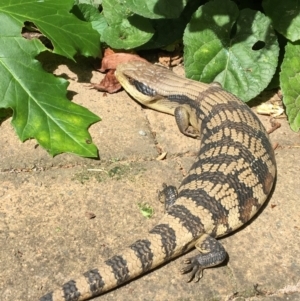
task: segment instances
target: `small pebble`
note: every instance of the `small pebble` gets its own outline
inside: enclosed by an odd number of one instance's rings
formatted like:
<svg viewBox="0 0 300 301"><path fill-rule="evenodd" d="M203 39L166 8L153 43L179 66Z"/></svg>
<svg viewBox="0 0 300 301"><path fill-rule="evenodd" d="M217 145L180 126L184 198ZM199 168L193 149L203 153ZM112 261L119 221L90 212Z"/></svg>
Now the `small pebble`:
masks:
<svg viewBox="0 0 300 301"><path fill-rule="evenodd" d="M145 131L141 130L139 131L139 135L143 136L147 136L147 133Z"/></svg>

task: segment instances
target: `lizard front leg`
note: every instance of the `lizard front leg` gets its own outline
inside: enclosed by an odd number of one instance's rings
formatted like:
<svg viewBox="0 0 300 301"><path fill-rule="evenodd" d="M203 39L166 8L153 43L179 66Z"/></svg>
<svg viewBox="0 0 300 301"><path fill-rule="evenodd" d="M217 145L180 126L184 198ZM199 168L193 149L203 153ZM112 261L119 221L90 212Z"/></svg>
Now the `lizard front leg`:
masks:
<svg viewBox="0 0 300 301"><path fill-rule="evenodd" d="M200 139L200 134L198 129L197 131L194 127L190 126L190 115L188 111L185 107L181 106L179 106L175 108L174 114L177 125L181 133L182 133L187 136L198 139Z"/></svg>
<svg viewBox="0 0 300 301"><path fill-rule="evenodd" d="M163 189L162 191L158 191L158 198L161 203L164 203L165 209L166 212L175 202L177 198L178 194L177 189L175 186L167 185L164 182L163 185Z"/></svg>

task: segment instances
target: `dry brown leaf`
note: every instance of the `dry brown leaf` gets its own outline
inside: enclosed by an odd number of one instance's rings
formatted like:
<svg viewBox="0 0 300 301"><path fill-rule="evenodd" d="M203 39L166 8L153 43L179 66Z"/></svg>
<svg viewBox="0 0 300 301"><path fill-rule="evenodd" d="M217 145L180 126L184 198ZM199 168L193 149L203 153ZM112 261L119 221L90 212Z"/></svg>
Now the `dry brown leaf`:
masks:
<svg viewBox="0 0 300 301"><path fill-rule="evenodd" d="M114 74L115 70L109 70L106 74L105 76L99 84L92 84L92 87L100 91L111 93L114 93L121 89L121 85L120 84L116 78Z"/></svg>
<svg viewBox="0 0 300 301"><path fill-rule="evenodd" d="M114 74L115 70L118 65L118 64L127 62L135 60L143 61L147 61L146 60L135 54L125 53L115 53L112 49L108 48L109 49L106 49L104 53L104 57L102 60L101 67L98 71L103 72L108 71L102 81L98 84L92 84L92 87L103 92L114 93L121 89L121 86Z"/></svg>
<svg viewBox="0 0 300 301"><path fill-rule="evenodd" d="M116 69L117 65L118 65L121 63L123 63L134 60L145 61L147 61L146 60L135 54L123 53L114 53L103 57L100 71L103 72L104 72L109 69Z"/></svg>

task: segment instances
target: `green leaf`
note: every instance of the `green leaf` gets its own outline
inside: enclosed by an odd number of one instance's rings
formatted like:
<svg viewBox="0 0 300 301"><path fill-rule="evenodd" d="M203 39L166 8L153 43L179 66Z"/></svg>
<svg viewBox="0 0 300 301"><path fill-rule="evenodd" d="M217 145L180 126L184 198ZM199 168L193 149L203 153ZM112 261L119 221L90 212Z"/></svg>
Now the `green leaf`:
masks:
<svg viewBox="0 0 300 301"><path fill-rule="evenodd" d="M57 78L50 74L45 72L38 61L34 59L37 54L47 49L37 39L27 40L20 35L21 30L19 21L11 18L7 15L0 13L0 72L1 76L0 87L0 108L12 108L13 112L12 124L15 129L17 134L22 141L31 138L36 138L40 145L48 150L50 154L55 155L64 152L72 153L87 157L97 157L97 150L94 144L91 143L91 138L86 128L101 119L84 108L69 101L65 95L68 82L61 78Z"/></svg>
<svg viewBox="0 0 300 301"><path fill-rule="evenodd" d="M121 2L133 12L147 18L153 19L166 18L170 19L174 18L178 18L189 0L158 0L160 1L154 0L138 0L140 1L132 0L121 0Z"/></svg>
<svg viewBox="0 0 300 301"><path fill-rule="evenodd" d="M288 42L285 49L285 54L283 62L281 68L280 79L283 96L283 102L286 107L286 114L287 114L291 129L294 131L299 131L300 127L300 64L300 59L299 61L300 53L300 42L294 43Z"/></svg>
<svg viewBox="0 0 300 301"><path fill-rule="evenodd" d="M90 5L96 8L100 7L98 6L102 4L102 0L75 0L74 3L75 4L77 5L86 4Z"/></svg>
<svg viewBox="0 0 300 301"><path fill-rule="evenodd" d="M290 40L294 42L300 39L300 5L299 1L291 0L264 0L262 4L266 14L272 19L273 25L275 29L283 35Z"/></svg>
<svg viewBox="0 0 300 301"><path fill-rule="evenodd" d="M259 94L268 84L271 80L277 66L279 49L276 36L270 24L270 20L260 12L246 9L239 12L236 5L232 1L226 0L215 0L207 3L199 8L193 16L184 33L184 56L186 72L187 77L204 82L209 83L215 81L221 83L224 88L241 98L242 100L247 101Z"/></svg>
<svg viewBox="0 0 300 301"><path fill-rule="evenodd" d="M138 48L140 49L149 49L160 48L166 46L175 42L182 39L183 33L186 26L195 10L199 7L199 0L190 0L182 12L179 18L173 19L156 19L150 20L151 25L156 30L152 38L145 44Z"/></svg>
<svg viewBox="0 0 300 301"><path fill-rule="evenodd" d="M116 23L106 28L103 32L103 37L102 35L103 40L112 47L118 49L130 49L135 48L147 42L152 36L154 32L149 20L137 15L132 16L127 19L122 19L120 23ZM139 28L135 26L136 24Z"/></svg>
<svg viewBox="0 0 300 301"><path fill-rule="evenodd" d="M20 29L25 21L32 21L44 35L49 39L50 39L54 47L54 52L72 59L73 57L78 51L85 56L97 56L100 48L100 41L98 33L92 29L91 24L77 19L73 14L69 13L74 1L72 0L65 0L61 1L55 0L45 0L41 1L31 0L13 0L9 1L4 1L0 2L0 12L4 13L11 16L16 21Z"/></svg>
<svg viewBox="0 0 300 301"><path fill-rule="evenodd" d="M153 209L149 204L145 203L138 203L138 205L142 215L146 218L151 218L153 215L154 211Z"/></svg>
<svg viewBox="0 0 300 301"><path fill-rule="evenodd" d="M95 7L91 5L84 3L79 3L78 5L74 5L72 11L76 16L82 20L90 22L94 30L95 30L99 33L100 37L101 38L105 29L106 29L108 25L104 16L103 13L99 13L98 9ZM103 40L102 38L101 41Z"/></svg>
<svg viewBox="0 0 300 301"><path fill-rule="evenodd" d="M126 7L122 1L114 0L103 0L103 1L102 5L105 18L109 25L115 24L116 23L121 22L122 18L126 19L129 17L134 15L134 14L131 10Z"/></svg>
<svg viewBox="0 0 300 301"><path fill-rule="evenodd" d="M149 20L133 13L131 10L126 7L122 1L114 0L103 0L103 9L105 18L109 25L103 32L102 39L108 44L112 47L118 49L132 49L144 44L151 39L154 33L154 30Z"/></svg>

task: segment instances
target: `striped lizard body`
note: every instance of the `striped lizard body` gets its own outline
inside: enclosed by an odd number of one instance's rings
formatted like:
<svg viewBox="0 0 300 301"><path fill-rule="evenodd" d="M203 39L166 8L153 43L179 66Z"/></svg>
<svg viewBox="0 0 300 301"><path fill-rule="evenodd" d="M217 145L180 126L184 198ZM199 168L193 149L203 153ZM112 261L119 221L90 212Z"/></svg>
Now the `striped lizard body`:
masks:
<svg viewBox="0 0 300 301"><path fill-rule="evenodd" d="M183 78L164 68L138 61L118 65L116 76L126 91L142 104L153 109L174 115L180 131L189 136L200 139L201 144L197 159L182 182L177 192L173 186L165 186L161 194L166 203L166 213L160 221L148 234L145 238L140 239L107 260L98 267L90 270L77 279L68 281L61 288L42 297L39 301L76 301L85 300L114 288L196 247L201 254L187 260L182 272L191 272L191 278L201 279L203 269L219 264L226 259L226 251L216 238L228 234L246 223L262 206L272 188L276 172L274 153L263 125L246 104L230 93L225 91L216 83L206 84Z"/></svg>

